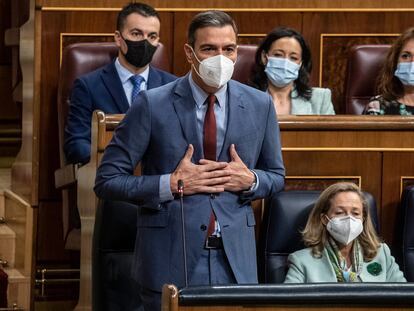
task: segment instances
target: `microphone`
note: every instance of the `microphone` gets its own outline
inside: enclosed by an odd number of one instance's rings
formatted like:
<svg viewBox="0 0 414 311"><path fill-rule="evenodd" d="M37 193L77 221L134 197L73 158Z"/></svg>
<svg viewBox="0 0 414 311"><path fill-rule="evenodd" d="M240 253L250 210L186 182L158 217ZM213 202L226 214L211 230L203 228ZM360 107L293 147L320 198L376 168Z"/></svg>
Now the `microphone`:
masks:
<svg viewBox="0 0 414 311"><path fill-rule="evenodd" d="M177 188L178 186L178 192L181 199L183 197L184 187L184 183L181 179L176 183L178 183Z"/></svg>
<svg viewBox="0 0 414 311"><path fill-rule="evenodd" d="M185 221L184 210L183 198L184 192L184 184L183 180L179 179L177 183L178 192L180 199L181 216L182 232L183 253L184 265L184 269L185 287L189 286L188 285L188 276L187 265L186 244Z"/></svg>

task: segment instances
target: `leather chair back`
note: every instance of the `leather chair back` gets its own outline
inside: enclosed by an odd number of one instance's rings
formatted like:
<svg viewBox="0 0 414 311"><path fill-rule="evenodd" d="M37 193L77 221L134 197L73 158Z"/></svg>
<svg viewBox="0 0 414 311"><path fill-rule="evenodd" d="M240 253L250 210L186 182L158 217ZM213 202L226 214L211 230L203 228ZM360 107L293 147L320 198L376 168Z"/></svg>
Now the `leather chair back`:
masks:
<svg viewBox="0 0 414 311"><path fill-rule="evenodd" d="M257 45L251 45L243 44L238 46L238 55L233 74L232 79L247 85L253 72L255 65L255 54L257 49Z"/></svg>
<svg viewBox="0 0 414 311"><path fill-rule="evenodd" d="M403 192L401 201L402 223L397 224L398 226L402 226L403 230L402 246L403 258L403 262L402 269L406 278L408 282L414 282L414 217L414 186L408 186Z"/></svg>
<svg viewBox="0 0 414 311"><path fill-rule="evenodd" d="M345 99L345 110L347 114L362 114L363 111L370 98L376 95L376 87L380 69L384 62L390 45L357 45L352 48L348 56L347 70L344 89Z"/></svg>
<svg viewBox="0 0 414 311"><path fill-rule="evenodd" d="M304 229L310 212L318 198L321 192L317 191L285 191L280 193L271 200L269 205L268 214L265 218L266 226L264 237L264 283L283 283L287 272L287 258L289 254L301 249L305 247L302 241L302 236L300 232ZM377 213L375 199L368 193L363 193L368 202L370 214L377 232L379 231Z"/></svg>

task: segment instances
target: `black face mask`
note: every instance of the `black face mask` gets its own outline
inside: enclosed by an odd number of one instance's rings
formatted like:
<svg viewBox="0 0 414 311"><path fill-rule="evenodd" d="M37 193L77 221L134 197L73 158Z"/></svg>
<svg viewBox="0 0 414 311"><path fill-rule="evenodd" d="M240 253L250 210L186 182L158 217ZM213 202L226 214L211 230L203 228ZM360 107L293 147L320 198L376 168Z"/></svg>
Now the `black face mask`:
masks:
<svg viewBox="0 0 414 311"><path fill-rule="evenodd" d="M133 41L123 38L127 46L127 53L124 55L127 61L132 65L136 67L143 67L150 63L155 52L157 47L152 45L149 41L145 39L140 41Z"/></svg>

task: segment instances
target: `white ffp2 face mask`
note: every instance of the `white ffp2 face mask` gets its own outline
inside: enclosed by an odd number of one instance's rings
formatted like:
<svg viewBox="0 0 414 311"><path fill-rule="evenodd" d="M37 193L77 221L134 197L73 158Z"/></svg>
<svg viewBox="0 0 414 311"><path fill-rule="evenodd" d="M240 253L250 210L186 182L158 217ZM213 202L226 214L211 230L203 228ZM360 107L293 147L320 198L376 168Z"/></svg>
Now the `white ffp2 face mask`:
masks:
<svg viewBox="0 0 414 311"><path fill-rule="evenodd" d="M363 230L363 225L361 219L355 218L352 216L343 216L341 217L335 217L329 220L327 225L327 229L330 234L335 240L343 245L347 245L360 235Z"/></svg>
<svg viewBox="0 0 414 311"><path fill-rule="evenodd" d="M195 57L199 63L199 68L198 72L193 63L193 66L196 72L200 77L207 85L212 87L219 88L226 84L231 78L233 74L234 68L234 64L232 60L222 55L218 55L207 58L202 61L198 59L193 49L192 51Z"/></svg>

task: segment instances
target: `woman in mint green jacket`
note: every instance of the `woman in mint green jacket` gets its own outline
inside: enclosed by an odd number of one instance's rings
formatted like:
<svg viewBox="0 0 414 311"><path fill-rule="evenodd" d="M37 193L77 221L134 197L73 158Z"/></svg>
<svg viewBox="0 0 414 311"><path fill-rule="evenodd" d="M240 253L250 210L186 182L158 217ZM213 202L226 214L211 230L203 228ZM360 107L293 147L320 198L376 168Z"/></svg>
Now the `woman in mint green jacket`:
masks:
<svg viewBox="0 0 414 311"><path fill-rule="evenodd" d="M311 212L303 234L304 243L308 248L292 253L288 258L289 269L284 283L348 282L407 282L386 245L380 242L372 223L368 210L368 206L360 189L353 183L342 182L331 185L323 191Z"/></svg>
<svg viewBox="0 0 414 311"><path fill-rule="evenodd" d="M313 87L309 87L309 78L312 67L311 54L310 50L302 35L297 31L291 28L280 27L271 31L265 38L258 48L255 57L255 72L250 82L251 86L267 92L272 96L275 108L278 115L286 114L303 115L330 115L335 114L331 98L331 93L330 89Z"/></svg>

